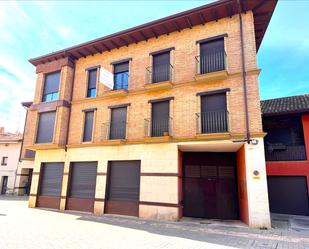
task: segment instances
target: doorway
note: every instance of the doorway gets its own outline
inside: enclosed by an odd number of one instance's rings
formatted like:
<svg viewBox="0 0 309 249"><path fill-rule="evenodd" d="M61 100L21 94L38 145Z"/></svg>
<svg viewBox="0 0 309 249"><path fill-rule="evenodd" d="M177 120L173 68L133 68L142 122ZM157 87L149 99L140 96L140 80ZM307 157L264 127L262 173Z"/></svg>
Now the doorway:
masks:
<svg viewBox="0 0 309 249"><path fill-rule="evenodd" d="M3 176L2 179L1 194L1 195L5 195L6 194L8 181L8 176Z"/></svg>
<svg viewBox="0 0 309 249"><path fill-rule="evenodd" d="M211 219L226 219L230 220L239 219L238 195L237 186L236 159L235 153L223 153L201 152L187 152L183 154L183 190L184 216Z"/></svg>

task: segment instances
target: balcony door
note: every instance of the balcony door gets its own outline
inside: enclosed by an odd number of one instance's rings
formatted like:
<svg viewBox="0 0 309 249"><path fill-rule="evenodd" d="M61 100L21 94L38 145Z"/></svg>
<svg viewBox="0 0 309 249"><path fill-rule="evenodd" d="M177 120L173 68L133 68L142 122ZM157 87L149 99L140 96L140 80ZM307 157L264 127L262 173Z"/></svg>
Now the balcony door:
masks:
<svg viewBox="0 0 309 249"><path fill-rule="evenodd" d="M151 130L151 134L154 138L155 137L163 136L164 134L169 132L169 101L162 101L160 102L152 103L152 107Z"/></svg>
<svg viewBox="0 0 309 249"><path fill-rule="evenodd" d="M201 98L201 113L200 117L201 121L201 132L204 133L218 133L227 132L228 130L227 106L226 101L226 93L221 93L219 94L215 94L203 96Z"/></svg>
<svg viewBox="0 0 309 249"><path fill-rule="evenodd" d="M156 54L158 55L153 55L153 63L152 82L154 83L166 81L170 80L170 52L165 52L167 53Z"/></svg>
<svg viewBox="0 0 309 249"><path fill-rule="evenodd" d="M203 43L200 44L200 73L203 74L212 72L221 71L225 69L225 56L224 43L224 39L218 39L220 40L216 40Z"/></svg>
<svg viewBox="0 0 309 249"><path fill-rule="evenodd" d="M125 139L126 137L126 129L127 111L127 107L120 107L118 108L112 108L111 110L111 114L110 133L110 139Z"/></svg>

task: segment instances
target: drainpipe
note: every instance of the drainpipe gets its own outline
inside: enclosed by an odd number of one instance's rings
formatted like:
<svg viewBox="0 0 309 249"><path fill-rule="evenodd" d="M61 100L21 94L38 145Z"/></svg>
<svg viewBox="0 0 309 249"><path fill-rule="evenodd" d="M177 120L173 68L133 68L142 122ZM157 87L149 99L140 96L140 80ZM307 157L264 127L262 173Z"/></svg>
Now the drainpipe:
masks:
<svg viewBox="0 0 309 249"><path fill-rule="evenodd" d="M72 108L71 105L73 104L71 104L73 96L73 92L75 77L75 62L74 60L73 75L71 84L70 101L70 106L69 113L67 121L67 126L66 137L65 148L65 152L67 152L68 139L70 126L71 109ZM70 55L69 58L70 60Z"/></svg>
<svg viewBox="0 0 309 249"><path fill-rule="evenodd" d="M241 50L242 70L242 75L244 90L244 95L246 123L246 141L249 145L251 139L250 136L249 120L248 107L247 90L246 71L245 61L244 46L243 26L242 17L241 13L242 11L240 0L237 0L238 6L239 21L240 31Z"/></svg>

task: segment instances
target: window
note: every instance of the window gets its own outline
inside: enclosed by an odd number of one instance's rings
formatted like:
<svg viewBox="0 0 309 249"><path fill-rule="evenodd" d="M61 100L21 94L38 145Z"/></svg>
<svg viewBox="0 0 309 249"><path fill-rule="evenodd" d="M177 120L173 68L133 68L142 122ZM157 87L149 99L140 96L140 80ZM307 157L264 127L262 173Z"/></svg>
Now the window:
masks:
<svg viewBox="0 0 309 249"><path fill-rule="evenodd" d="M151 134L154 138L155 137L163 136L169 133L169 119L170 121L169 114L169 101L162 101L160 102L152 103L152 115L151 130Z"/></svg>
<svg viewBox="0 0 309 249"><path fill-rule="evenodd" d="M129 71L129 61L128 61L126 62L125 62L117 64L114 65L114 90L123 89L128 90Z"/></svg>
<svg viewBox="0 0 309 249"><path fill-rule="evenodd" d="M2 157L1 164L2 166L6 166L8 162L8 157Z"/></svg>
<svg viewBox="0 0 309 249"><path fill-rule="evenodd" d="M225 69L225 57L224 42L224 38L214 40L201 43L200 44L200 58L198 59L200 72L202 74L204 74L212 72L221 71Z"/></svg>
<svg viewBox="0 0 309 249"><path fill-rule="evenodd" d="M51 101L58 100L59 96L59 88L60 76L60 72L54 72L56 73L47 74L45 77L45 79L44 88L42 101L45 102Z"/></svg>
<svg viewBox="0 0 309 249"><path fill-rule="evenodd" d="M86 112L85 112L84 129L83 138L83 142L90 142L92 141L93 125L94 111L88 111Z"/></svg>
<svg viewBox="0 0 309 249"><path fill-rule="evenodd" d="M52 112L41 113L39 116L38 130L37 131L36 143L52 143L53 139L54 131L54 127L56 112L54 111Z"/></svg>
<svg viewBox="0 0 309 249"><path fill-rule="evenodd" d="M154 83L166 81L170 80L170 70L171 72L170 65L170 52L164 52L162 53L153 55L153 64L152 79L152 83Z"/></svg>
<svg viewBox="0 0 309 249"><path fill-rule="evenodd" d="M200 117L201 133L222 133L228 131L228 115L227 111L226 92L222 93L212 94L201 96L201 110Z"/></svg>
<svg viewBox="0 0 309 249"><path fill-rule="evenodd" d="M96 91L97 75L97 68L89 70L88 71L88 82L87 91L87 95L88 99L90 97L96 97Z"/></svg>
<svg viewBox="0 0 309 249"><path fill-rule="evenodd" d="M127 107L120 107L118 108L112 108L111 111L111 115L110 134L110 139L125 139L126 137L126 127L127 111Z"/></svg>

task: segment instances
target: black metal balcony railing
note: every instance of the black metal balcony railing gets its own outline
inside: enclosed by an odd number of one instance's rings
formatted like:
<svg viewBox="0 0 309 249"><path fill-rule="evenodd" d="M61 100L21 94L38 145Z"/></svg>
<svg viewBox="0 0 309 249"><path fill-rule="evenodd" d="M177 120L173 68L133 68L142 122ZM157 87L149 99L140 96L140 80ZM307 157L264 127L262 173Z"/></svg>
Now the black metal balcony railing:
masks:
<svg viewBox="0 0 309 249"><path fill-rule="evenodd" d="M146 79L147 83L156 83L166 81L172 81L173 71L173 66L170 64L162 64L164 65L159 65L152 67L147 67L146 70Z"/></svg>
<svg viewBox="0 0 309 249"><path fill-rule="evenodd" d="M125 122L120 122L116 123L111 122L107 123L104 123L102 124L101 137L102 140L111 140L122 139L126 139L127 135L126 133L127 123Z"/></svg>
<svg viewBox="0 0 309 249"><path fill-rule="evenodd" d="M226 69L227 68L226 57L226 52L223 50L219 50L213 52L206 55L196 56L196 66L197 74L206 74L208 73L221 71Z"/></svg>
<svg viewBox="0 0 309 249"><path fill-rule="evenodd" d="M166 119L145 119L145 136L158 137L168 135L168 136L172 136L172 118L170 117Z"/></svg>
<svg viewBox="0 0 309 249"><path fill-rule="evenodd" d="M306 150L305 145L278 145L266 144L265 149L265 155L266 161L291 161L306 160Z"/></svg>
<svg viewBox="0 0 309 249"><path fill-rule="evenodd" d="M196 113L197 121L197 133L221 133L228 132L229 128L228 127L228 111L224 110L222 111L216 111L208 112Z"/></svg>

